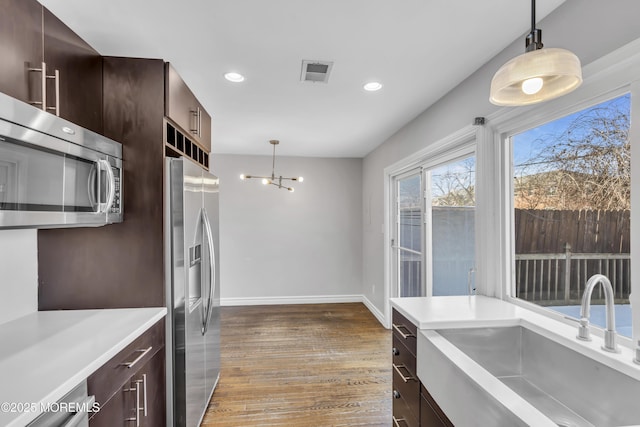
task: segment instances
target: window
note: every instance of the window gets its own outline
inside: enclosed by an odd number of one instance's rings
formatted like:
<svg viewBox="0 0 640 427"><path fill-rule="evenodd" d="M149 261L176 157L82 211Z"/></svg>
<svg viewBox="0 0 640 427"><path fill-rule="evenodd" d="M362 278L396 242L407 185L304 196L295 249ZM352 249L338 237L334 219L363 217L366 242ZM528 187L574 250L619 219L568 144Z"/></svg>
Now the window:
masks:
<svg viewBox="0 0 640 427"><path fill-rule="evenodd" d="M403 297L424 296L424 289L422 274L423 255L422 250L423 217L422 206L422 181L420 171L412 172L408 175L397 180L398 205L397 216L398 220L397 243L397 270L399 275L398 280L398 296Z"/></svg>
<svg viewBox="0 0 640 427"><path fill-rule="evenodd" d="M431 294L435 296L473 294L475 287L473 283L475 244L475 156L472 156L426 171L427 192L428 238L430 248L431 272Z"/></svg>
<svg viewBox="0 0 640 427"><path fill-rule="evenodd" d="M393 209L395 219L394 242L394 281L395 295L402 297L418 296L467 295L474 292L475 234L475 156L470 145L463 152L441 160L426 161L393 179L394 196Z"/></svg>
<svg viewBox="0 0 640 427"><path fill-rule="evenodd" d="M631 159L629 133L631 95L625 94L512 136L513 207L514 279L512 295L572 317L579 317L580 302L586 281L594 274L599 273L608 277L614 289L618 332L631 338L631 309L629 305L631 260L630 253ZM604 327L604 294L599 286L592 296L592 323Z"/></svg>

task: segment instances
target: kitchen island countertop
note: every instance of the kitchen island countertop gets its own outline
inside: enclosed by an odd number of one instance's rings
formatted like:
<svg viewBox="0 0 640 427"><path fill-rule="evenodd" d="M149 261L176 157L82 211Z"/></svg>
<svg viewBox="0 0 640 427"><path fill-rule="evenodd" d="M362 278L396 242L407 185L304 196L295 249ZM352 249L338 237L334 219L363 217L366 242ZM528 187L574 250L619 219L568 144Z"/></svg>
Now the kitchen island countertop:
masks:
<svg viewBox="0 0 640 427"><path fill-rule="evenodd" d="M166 316L166 307L154 308L137 308L90 310L39 311L0 325L0 426L24 426L40 414L42 406L56 402L159 320Z"/></svg>

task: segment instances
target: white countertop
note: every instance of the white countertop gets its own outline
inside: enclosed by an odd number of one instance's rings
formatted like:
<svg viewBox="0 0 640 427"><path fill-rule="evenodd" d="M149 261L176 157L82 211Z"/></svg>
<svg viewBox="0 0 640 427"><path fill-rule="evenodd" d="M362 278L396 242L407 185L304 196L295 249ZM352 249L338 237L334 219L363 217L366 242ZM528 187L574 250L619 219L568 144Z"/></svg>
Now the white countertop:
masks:
<svg viewBox="0 0 640 427"><path fill-rule="evenodd" d="M516 325L518 321L517 311L519 307L496 298L481 296L439 296L430 298L419 297L391 298L392 306L416 325L420 329L431 329L455 327L466 327L470 326L485 327L504 325L509 321Z"/></svg>
<svg viewBox="0 0 640 427"><path fill-rule="evenodd" d="M568 324L512 303L495 298L477 295L478 296L452 296L392 298L391 305L420 329L432 330L446 328L515 326L521 325L610 367L626 374L640 381L640 365L633 363L634 353L630 348L620 345L620 353L610 353L602 350L603 338L592 331L592 341L581 341L576 339L578 324L573 322Z"/></svg>
<svg viewBox="0 0 640 427"><path fill-rule="evenodd" d="M167 314L165 308L133 308L123 309L48 311L36 312L0 325L0 404L7 402L39 405L57 401ZM40 412L14 413L0 410L0 426L23 426L37 417Z"/></svg>

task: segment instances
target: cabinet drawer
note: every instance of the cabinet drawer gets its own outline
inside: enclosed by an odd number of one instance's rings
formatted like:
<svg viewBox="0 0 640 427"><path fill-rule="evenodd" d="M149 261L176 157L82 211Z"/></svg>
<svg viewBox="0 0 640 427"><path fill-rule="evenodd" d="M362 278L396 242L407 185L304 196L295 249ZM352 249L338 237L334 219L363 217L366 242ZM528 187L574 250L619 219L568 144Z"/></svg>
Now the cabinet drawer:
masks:
<svg viewBox="0 0 640 427"><path fill-rule="evenodd" d="M165 332L165 320L161 319L149 329L101 367L87 378L89 395L95 395L96 401L102 405L106 403L127 381L136 371L146 363L159 351L164 348Z"/></svg>
<svg viewBox="0 0 640 427"><path fill-rule="evenodd" d="M402 400L406 405L414 418L419 418L420 400L420 384L417 378L414 377L405 381L401 376L397 369L393 368L393 395L394 409L397 401ZM408 372L404 369L398 369L405 377L408 376Z"/></svg>
<svg viewBox="0 0 640 427"><path fill-rule="evenodd" d="M416 356L417 338L417 327L404 316L394 309L392 317L392 324L393 334L402 340L402 341L413 355Z"/></svg>
<svg viewBox="0 0 640 427"><path fill-rule="evenodd" d="M392 360L393 365L398 366L405 366L412 376L417 378L416 365L416 356L410 352L405 344L403 339L394 334L393 337Z"/></svg>
<svg viewBox="0 0 640 427"><path fill-rule="evenodd" d="M392 427L420 427L419 420L413 413L409 408L409 406L403 397L394 397L393 402L393 412Z"/></svg>
<svg viewBox="0 0 640 427"><path fill-rule="evenodd" d="M421 400L420 418L421 426L434 426L452 427L454 426L442 410L437 404L433 398L428 392L425 387L421 384Z"/></svg>

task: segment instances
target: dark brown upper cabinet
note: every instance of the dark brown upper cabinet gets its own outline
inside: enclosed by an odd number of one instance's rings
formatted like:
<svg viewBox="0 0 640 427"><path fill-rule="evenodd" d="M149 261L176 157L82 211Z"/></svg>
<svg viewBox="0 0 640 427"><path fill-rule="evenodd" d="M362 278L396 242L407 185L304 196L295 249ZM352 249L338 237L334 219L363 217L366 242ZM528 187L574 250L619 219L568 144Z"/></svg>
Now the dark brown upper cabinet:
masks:
<svg viewBox="0 0 640 427"><path fill-rule="evenodd" d="M2 59L0 63L0 91L84 127L99 133L103 132L102 117L102 58L96 51L49 11L34 0L0 0L0 52Z"/></svg>
<svg viewBox="0 0 640 427"><path fill-rule="evenodd" d="M165 63L165 115L186 132L187 132L192 139L197 142L206 153L210 153L211 149L211 117L206 111L180 76L170 63Z"/></svg>
<svg viewBox="0 0 640 427"><path fill-rule="evenodd" d="M0 0L0 59L0 91L8 95L23 101L28 102L42 99L40 77L34 72L29 72L29 68L39 68L43 59L42 28L42 7L38 2L29 0Z"/></svg>

